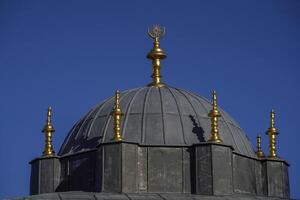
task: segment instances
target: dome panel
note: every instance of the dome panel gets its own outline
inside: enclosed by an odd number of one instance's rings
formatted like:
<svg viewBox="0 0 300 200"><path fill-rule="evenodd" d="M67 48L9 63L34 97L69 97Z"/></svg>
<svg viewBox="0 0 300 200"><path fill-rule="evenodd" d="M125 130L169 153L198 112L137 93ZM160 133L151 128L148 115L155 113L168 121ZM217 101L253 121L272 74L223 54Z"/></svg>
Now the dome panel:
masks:
<svg viewBox="0 0 300 200"><path fill-rule="evenodd" d="M114 105L114 97L110 97L112 98L108 99L108 101L106 101L103 103L103 107L99 109L98 107L99 112L95 115L98 116L106 116L110 114ZM129 94L127 93L128 94L124 94L124 96ZM96 107L95 109L97 109Z"/></svg>
<svg viewBox="0 0 300 200"><path fill-rule="evenodd" d="M181 120L179 115L177 115L166 113L163 118L164 120L164 126L165 138L165 142L166 144L175 145L184 145L185 143L183 142L184 140L182 132L183 131L181 126L178 127L179 124L181 124Z"/></svg>
<svg viewBox="0 0 300 200"><path fill-rule="evenodd" d="M124 141L133 142L146 145L181 145L187 146L206 141L210 138L210 120L208 113L212 107L210 102L204 98L187 91L167 86L162 88L150 87L146 87L138 88L126 91L121 94L120 102L122 110L124 113L121 124L122 137ZM60 150L59 155L70 154L77 152L95 148L99 144L108 142L112 142L114 134L113 119L111 112L114 106L114 97L111 97L96 106L81 120L75 125L64 142ZM253 157L255 156L252 146L244 132L232 118L225 112L219 108L220 112L222 116L219 120L219 128L221 137L224 143L233 146L236 152Z"/></svg>
<svg viewBox="0 0 300 200"><path fill-rule="evenodd" d="M94 118L90 128L90 131L88 137L89 139L93 138L98 137L98 139L102 138L102 136L104 129L106 121L106 117L104 116L100 117L99 115L96 119Z"/></svg>
<svg viewBox="0 0 300 200"><path fill-rule="evenodd" d="M173 96L168 89L160 89L162 101L163 107L163 112L166 113L170 114L174 114L178 115L179 113L177 104L174 97Z"/></svg>
<svg viewBox="0 0 300 200"><path fill-rule="evenodd" d="M164 136L162 122L162 114L154 114L150 113L152 114L146 114L145 117L145 122L144 129L142 133L142 143L149 144L155 144L160 145L165 144L164 140Z"/></svg>
<svg viewBox="0 0 300 200"><path fill-rule="evenodd" d="M224 142L225 140L227 144L233 146L233 147L236 151L241 153L244 154L243 148L241 149L237 144L235 138L232 133L232 132L228 127L227 123L222 120L219 120L218 126L219 124L219 129L221 130L223 130L219 132L221 138Z"/></svg>
<svg viewBox="0 0 300 200"><path fill-rule="evenodd" d="M200 98L194 94L187 91L181 90L180 91L190 102L194 107L198 117L204 117L206 118L208 114L211 109L211 106L209 102L207 106L206 104L208 103L206 101L202 101L202 97Z"/></svg>
<svg viewBox="0 0 300 200"><path fill-rule="evenodd" d="M160 89L157 89L153 87L152 86L149 90L149 94L145 104L146 105L145 109L145 113L150 114L154 113L152 114L162 113L162 102L160 93Z"/></svg>
<svg viewBox="0 0 300 200"><path fill-rule="evenodd" d="M232 131L234 132L238 139L239 140L238 143L241 143L245 145L243 145L245 149L245 151L248 153L246 154L250 154L252 152L252 148L250 144L250 142L245 134L240 134L238 133L242 131L240 127L232 126Z"/></svg>
<svg viewBox="0 0 300 200"><path fill-rule="evenodd" d="M142 114L132 113L127 116L127 122L123 129L122 130L122 135L124 140L126 141L128 137L131 141L137 143L141 143L141 134L136 134L137 130L141 130L142 132Z"/></svg>
<svg viewBox="0 0 300 200"><path fill-rule="evenodd" d="M110 114L107 119L107 120L103 133L101 142L103 143L106 142L112 142L113 140L113 135L112 133L114 132L113 119L113 118Z"/></svg>
<svg viewBox="0 0 300 200"><path fill-rule="evenodd" d="M133 102L129 111L127 112L132 113L143 113L144 111L145 100L148 99L145 97L149 95L149 91L148 88L140 88L136 93L136 95L134 99L133 98Z"/></svg>
<svg viewBox="0 0 300 200"><path fill-rule="evenodd" d="M174 97L175 101L176 100L179 111L181 115L185 115L188 116L192 114L190 113L194 113L194 111L190 103L185 96L180 93L176 90L174 89L170 89L170 91Z"/></svg>
<svg viewBox="0 0 300 200"><path fill-rule="evenodd" d="M121 99L120 102L122 110L124 113L124 114L128 113L128 110L130 106L129 106L133 100L134 97L137 93L137 91L130 91L132 92L128 92L128 95L124 95L123 99L121 95Z"/></svg>

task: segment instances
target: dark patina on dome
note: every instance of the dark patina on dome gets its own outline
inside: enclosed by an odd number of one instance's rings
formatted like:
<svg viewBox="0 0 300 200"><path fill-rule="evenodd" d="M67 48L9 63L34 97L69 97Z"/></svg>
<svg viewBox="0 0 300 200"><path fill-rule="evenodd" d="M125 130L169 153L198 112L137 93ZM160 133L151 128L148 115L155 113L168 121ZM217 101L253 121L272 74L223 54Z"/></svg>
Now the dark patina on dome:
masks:
<svg viewBox="0 0 300 200"><path fill-rule="evenodd" d="M187 91L167 86L162 88L152 87L144 87L128 90L122 93L121 98L121 106L125 116L122 120L122 136L124 141L137 143L141 145L180 146L188 146L202 142L206 142L210 136L210 119L207 115L212 107L210 102L204 98ZM75 124L65 140L60 150L59 155L68 154L93 149L99 144L103 143L112 142L114 134L113 127L113 119L111 114L114 104L114 98L111 97L90 110L84 117ZM219 120L219 125L220 135L224 144L233 146L236 152L253 157L255 155L250 142L244 132L234 120L225 112L219 108L222 116Z"/></svg>

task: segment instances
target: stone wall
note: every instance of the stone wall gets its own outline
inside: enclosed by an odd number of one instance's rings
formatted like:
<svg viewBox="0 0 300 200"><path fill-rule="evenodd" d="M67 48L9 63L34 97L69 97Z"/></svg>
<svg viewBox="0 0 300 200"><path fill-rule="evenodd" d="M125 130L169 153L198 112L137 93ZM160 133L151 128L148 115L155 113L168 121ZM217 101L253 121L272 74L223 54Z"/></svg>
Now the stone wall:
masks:
<svg viewBox="0 0 300 200"><path fill-rule="evenodd" d="M95 150L59 157L42 157L32 161L31 187L30 194L37 194L53 192L74 191L121 193L164 193L168 192L181 193L190 193L202 195L221 195L244 194L285 198L289 198L288 165L285 161L281 160L262 159L254 158L235 153L233 148L227 145L208 143L202 143L191 146L142 146L134 143L116 142L99 145Z"/></svg>

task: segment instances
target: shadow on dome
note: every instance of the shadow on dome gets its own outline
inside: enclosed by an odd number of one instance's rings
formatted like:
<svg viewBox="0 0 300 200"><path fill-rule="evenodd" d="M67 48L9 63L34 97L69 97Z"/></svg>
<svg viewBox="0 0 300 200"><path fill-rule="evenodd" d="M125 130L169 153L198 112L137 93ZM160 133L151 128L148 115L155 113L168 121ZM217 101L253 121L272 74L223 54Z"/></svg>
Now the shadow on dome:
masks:
<svg viewBox="0 0 300 200"><path fill-rule="evenodd" d="M74 143L75 145L73 146L75 146L73 150L76 152L78 152L82 150L93 149L93 147L97 146L99 143L99 139L100 141L101 136L97 136L90 139L86 138L88 137L81 136L81 137L76 139Z"/></svg>
<svg viewBox="0 0 300 200"><path fill-rule="evenodd" d="M195 134L196 134L197 138L198 138L199 142L205 142L204 133L204 132L203 128L198 126L198 124L195 119L194 116L190 115L189 114L189 118L190 118L192 122L194 127L193 128L192 132Z"/></svg>

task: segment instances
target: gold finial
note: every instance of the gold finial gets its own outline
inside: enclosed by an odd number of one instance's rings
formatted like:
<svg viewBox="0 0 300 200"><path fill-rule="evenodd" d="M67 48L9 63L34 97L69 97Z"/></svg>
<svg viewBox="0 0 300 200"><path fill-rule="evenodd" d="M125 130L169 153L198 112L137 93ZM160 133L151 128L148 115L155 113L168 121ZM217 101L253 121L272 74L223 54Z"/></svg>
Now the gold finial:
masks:
<svg viewBox="0 0 300 200"><path fill-rule="evenodd" d="M165 34L165 28L158 25L154 25L151 29L149 27L148 30L148 34L154 41L152 50L148 53L147 58L152 60L153 70L153 72L151 76L153 80L148 86L161 87L165 86L165 84L161 82L161 77L160 68L161 70L160 60L161 60L167 57L166 56L165 52L160 48L159 42L159 38L163 37Z"/></svg>
<svg viewBox="0 0 300 200"><path fill-rule="evenodd" d="M120 93L118 89L115 93L115 104L114 109L112 113L114 117L114 140L116 141L120 141L122 140L121 131L121 119L123 115L122 110L121 112L120 101Z"/></svg>
<svg viewBox="0 0 300 200"><path fill-rule="evenodd" d="M265 156L262 150L261 145L261 137L259 134L257 137L257 149L256 154L258 158L264 158Z"/></svg>
<svg viewBox="0 0 300 200"><path fill-rule="evenodd" d="M55 154L52 142L52 135L55 131L53 127L51 122L52 108L48 106L47 117L46 123L42 131L43 132L45 133L45 145L43 153L43 156L51 156L55 155Z"/></svg>
<svg viewBox="0 0 300 200"><path fill-rule="evenodd" d="M278 135L279 134L276 128L275 127L275 112L273 108L270 113L270 126L267 131L266 133L269 137L269 156L267 157L274 158L278 158L277 154L276 145L276 135Z"/></svg>
<svg viewBox="0 0 300 200"><path fill-rule="evenodd" d="M222 143L222 141L219 134L218 123L218 118L222 116L221 115L217 108L217 98L216 91L213 91L212 94L212 109L208 115L211 119L211 136L209 140L208 140L209 142Z"/></svg>

